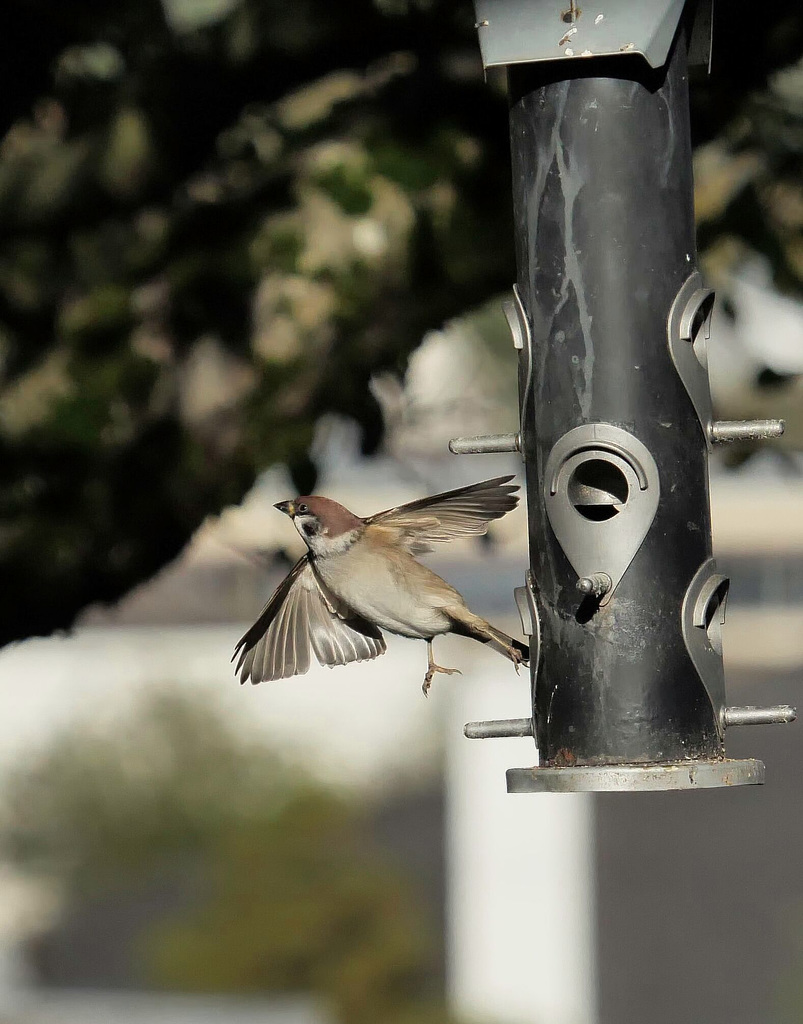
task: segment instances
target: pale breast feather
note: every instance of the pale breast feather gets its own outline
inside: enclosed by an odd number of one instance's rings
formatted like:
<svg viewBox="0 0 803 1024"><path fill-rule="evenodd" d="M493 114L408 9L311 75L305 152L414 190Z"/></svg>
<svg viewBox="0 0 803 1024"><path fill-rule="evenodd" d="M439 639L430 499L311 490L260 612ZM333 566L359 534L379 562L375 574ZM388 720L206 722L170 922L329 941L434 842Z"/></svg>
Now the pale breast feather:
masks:
<svg viewBox="0 0 803 1024"><path fill-rule="evenodd" d="M366 530L363 536L346 555L316 562L316 571L321 577L329 593L335 594L348 606L364 618L390 631L407 637L427 638L448 631L452 621L443 609L463 605L463 600L457 591L428 568L417 561L403 548L388 542L384 532L372 527Z"/></svg>

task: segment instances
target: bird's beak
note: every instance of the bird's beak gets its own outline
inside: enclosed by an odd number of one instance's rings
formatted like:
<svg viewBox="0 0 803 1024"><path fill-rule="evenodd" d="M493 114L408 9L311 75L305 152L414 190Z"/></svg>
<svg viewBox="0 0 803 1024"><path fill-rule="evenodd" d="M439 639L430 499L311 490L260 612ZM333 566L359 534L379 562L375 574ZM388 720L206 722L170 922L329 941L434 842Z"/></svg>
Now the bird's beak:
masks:
<svg viewBox="0 0 803 1024"><path fill-rule="evenodd" d="M296 510L295 506L295 502L291 500L287 500L274 504L275 508L293 518Z"/></svg>

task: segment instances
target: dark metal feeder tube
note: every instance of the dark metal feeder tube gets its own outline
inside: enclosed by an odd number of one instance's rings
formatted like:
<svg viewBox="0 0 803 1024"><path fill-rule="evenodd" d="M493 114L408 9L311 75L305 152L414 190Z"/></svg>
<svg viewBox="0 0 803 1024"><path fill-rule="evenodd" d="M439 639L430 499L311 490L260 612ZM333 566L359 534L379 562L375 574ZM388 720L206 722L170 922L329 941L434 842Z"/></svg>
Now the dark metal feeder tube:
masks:
<svg viewBox="0 0 803 1024"><path fill-rule="evenodd" d="M667 341L667 320L676 295L697 265L685 45L680 34L664 68L654 71L639 59L563 64L523 64L509 68L511 145L518 289L532 326L532 365L524 370L523 437L527 471L531 562L541 633L539 665L533 667L536 734L542 764L561 765L667 761L723 755L717 712L684 644L680 611L690 580L711 554L706 440L686 390L673 365ZM653 521L609 602L603 606L578 591L578 574L554 532L545 507L544 472L552 448L572 427L599 422L616 425L641 441L656 460L661 497ZM616 481L619 466L597 460L585 474L605 487L606 470ZM620 515L612 504L575 506L576 515ZM577 528L605 533L608 520L590 518Z"/></svg>
<svg viewBox="0 0 803 1024"><path fill-rule="evenodd" d="M708 448L730 440L769 438L783 433L783 422L718 423L713 420L705 347L713 298L697 270L687 72L687 27L696 59L708 60L711 4L673 0L661 9L610 0L604 12L548 0L475 0L484 66L508 66L513 199L517 276L513 299L503 305L519 355L521 427L519 434L452 441L455 453L519 450L526 468L531 572L516 597L531 644L532 718L467 724L471 739L534 735L539 753L539 766L508 770L509 792L704 788L763 782L761 761L725 759L724 734L730 726L792 721L794 708L727 707L722 657L722 627L729 584L712 557L708 483Z"/></svg>

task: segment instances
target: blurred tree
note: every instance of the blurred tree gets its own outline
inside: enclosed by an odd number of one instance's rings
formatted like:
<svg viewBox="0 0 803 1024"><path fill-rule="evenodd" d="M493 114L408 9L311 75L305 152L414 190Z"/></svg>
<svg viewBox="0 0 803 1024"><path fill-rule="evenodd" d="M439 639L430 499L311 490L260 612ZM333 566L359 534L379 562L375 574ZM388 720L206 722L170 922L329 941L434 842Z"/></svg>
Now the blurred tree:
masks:
<svg viewBox="0 0 803 1024"><path fill-rule="evenodd" d="M104 888L112 880L150 870L167 858L181 859L208 845L221 829L242 822L272 820L292 795L320 791L303 773L293 772L270 750L227 725L209 704L165 695L154 697L124 723L96 728L82 724L65 731L35 762L19 767L3 797L0 852L38 873L59 875L69 892L79 894Z"/></svg>
<svg viewBox="0 0 803 1024"><path fill-rule="evenodd" d="M483 81L469 0L213 0L81 0L8 0L0 53L0 560L5 584L0 643L66 626L91 601L112 601L174 557L206 515L241 497L260 469L275 461L287 462L301 491L314 485L315 469L307 452L315 423L327 410L346 412L361 424L366 452L380 440L381 418L366 383L377 370L400 370L425 331L507 289L512 276L507 127L500 80ZM717 137L731 172L719 207L704 214L707 246L737 239L772 257L778 283L791 291L801 287L800 98L776 78L803 50L803 14L785 4L762 11L760 26L746 0L733 0L720 18L714 77L695 94L695 128L700 144Z"/></svg>
<svg viewBox="0 0 803 1024"><path fill-rule="evenodd" d="M433 989L426 965L433 953L430 922L412 897L409 885L355 843L355 821L327 796L313 795L291 801L272 822L258 822L226 832L209 858L211 896L206 905L156 929L140 947L155 982L184 991L244 992L282 990L320 993L336 1006L341 1019L352 1024L372 1024L388 1021L426 1001L426 991Z"/></svg>
<svg viewBox="0 0 803 1024"><path fill-rule="evenodd" d="M27 870L60 881L66 893L66 920L101 899L123 909L132 891L140 894L154 884L162 895L133 936L125 934L126 910L119 914L120 935L109 917L104 918L103 946L129 942L127 984L194 992L310 992L325 998L345 1024L399 1024L403 1021L447 1024L433 968L434 926L414 885L366 837L365 817L351 802L289 767L262 745L246 741L206 707L161 697L112 733L78 728L63 736L36 766L20 772L7 792L0 837L5 855ZM189 886L179 899L164 898L176 873ZM46 935L33 945L37 960L47 963L50 940Z"/></svg>

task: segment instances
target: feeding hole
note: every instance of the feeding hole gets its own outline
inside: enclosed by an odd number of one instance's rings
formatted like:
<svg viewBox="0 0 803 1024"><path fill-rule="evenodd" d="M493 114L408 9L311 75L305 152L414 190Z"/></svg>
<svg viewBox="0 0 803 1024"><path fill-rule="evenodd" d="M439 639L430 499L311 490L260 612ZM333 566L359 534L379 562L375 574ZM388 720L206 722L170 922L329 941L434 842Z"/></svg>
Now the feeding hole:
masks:
<svg viewBox="0 0 803 1024"><path fill-rule="evenodd" d="M710 323L713 301L713 296L710 304L703 303L695 316L692 326L692 343L694 352L701 366L708 368L708 352L707 343L710 337Z"/></svg>
<svg viewBox="0 0 803 1024"><path fill-rule="evenodd" d="M710 644L714 651L721 656L723 652L722 637L722 628L724 620L724 603L727 596L729 583L725 579L717 588L711 596L706 606L704 616L704 627Z"/></svg>
<svg viewBox="0 0 803 1024"><path fill-rule="evenodd" d="M690 298L684 311L681 324L681 336L691 342L696 357L702 368L707 368L708 362L707 343L709 339L711 319L715 297L713 291L706 289L699 289Z"/></svg>
<svg viewBox="0 0 803 1024"><path fill-rule="evenodd" d="M626 477L620 468L612 462L604 459L592 458L581 463L573 471L568 484L568 497L575 510L585 518L592 521L606 521L617 515L629 498L629 488Z"/></svg>

